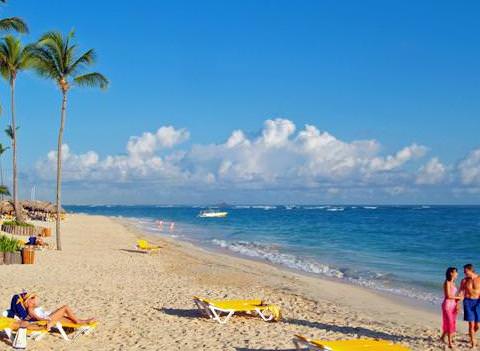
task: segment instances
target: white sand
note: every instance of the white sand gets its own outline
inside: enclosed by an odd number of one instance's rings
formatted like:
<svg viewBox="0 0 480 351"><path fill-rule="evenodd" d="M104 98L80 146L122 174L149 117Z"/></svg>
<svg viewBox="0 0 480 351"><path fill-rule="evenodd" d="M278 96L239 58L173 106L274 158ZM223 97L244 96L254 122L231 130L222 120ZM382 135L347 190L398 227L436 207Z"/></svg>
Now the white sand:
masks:
<svg viewBox="0 0 480 351"><path fill-rule="evenodd" d="M11 295L25 288L40 294L42 304L47 310L66 303L79 312L80 317L96 316L101 323L94 334L81 337L70 343L63 341L58 334L49 335L39 342L29 341L29 350L229 350L244 351L293 350L292 337L296 332L311 337L328 339L351 338L362 336L386 338L408 345L414 350L442 350L439 340L440 315L400 303L366 289L321 279L302 276L266 264L210 252L171 240L155 240L165 247L157 255L147 255L133 251L135 240L141 233L112 219L100 216L70 215L63 227L63 252L49 250L37 253L36 265L22 265L0 266L0 301L7 309ZM227 325L221 325L200 317L191 299L192 295L220 298L247 298L258 297L281 306L284 317L283 322L267 323L257 318L233 317ZM467 349L466 338L463 334L458 337L458 350ZM0 344L0 349L8 349L7 340Z"/></svg>

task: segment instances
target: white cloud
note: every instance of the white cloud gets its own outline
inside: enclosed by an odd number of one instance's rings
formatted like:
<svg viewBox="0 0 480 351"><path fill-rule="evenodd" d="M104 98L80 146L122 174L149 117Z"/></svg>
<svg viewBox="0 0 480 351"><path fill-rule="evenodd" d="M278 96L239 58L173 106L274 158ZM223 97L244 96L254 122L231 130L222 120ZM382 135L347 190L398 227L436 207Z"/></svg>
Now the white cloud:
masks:
<svg viewBox="0 0 480 351"><path fill-rule="evenodd" d="M388 196L401 196L413 193L423 186L437 184L455 179L464 187L474 188L480 186L480 149L474 151L454 169L443 164L436 156L420 167L417 163L427 152L427 147L414 143L391 154L382 154L380 142L373 140L344 141L312 125L306 125L298 131L293 122L285 119L266 120L263 127L255 138L241 130L235 130L223 143L211 144L195 144L184 148L180 144L189 138L189 131L168 126L159 128L156 132L146 132L139 136L133 136L126 142L126 154L110 155L102 158L94 151L78 154L73 153L66 144L63 149L64 177L65 181L108 184L132 182L153 189L179 189L187 192L200 189L204 191L249 191L253 189L269 191L302 191L306 193L312 188L328 196L340 196L348 200L350 194L363 192L373 197L372 192L379 191ZM50 181L54 179L56 166L56 152L52 151L37 164L37 173L40 178Z"/></svg>
<svg viewBox="0 0 480 351"><path fill-rule="evenodd" d="M474 150L463 160L459 163L458 168L459 174L461 181L464 185L471 186L480 186L480 148L475 150Z"/></svg>
<svg viewBox="0 0 480 351"><path fill-rule="evenodd" d="M158 150L162 148L171 148L174 146L183 142L189 138L189 132L183 128L178 130L171 126L160 127L155 134L148 132L143 133L141 137L131 137L127 144L127 149L128 153L133 155L148 156L153 154Z"/></svg>
<svg viewBox="0 0 480 351"><path fill-rule="evenodd" d="M390 171L395 169L403 165L407 162L413 159L417 159L425 155L427 148L423 146L415 144L404 148L399 151L394 155L390 155L386 157L376 157L370 162L370 166L373 171Z"/></svg>
<svg viewBox="0 0 480 351"><path fill-rule="evenodd" d="M445 166L440 161L436 156L428 161L425 165L420 168L416 179L416 183L420 185L431 185L438 184L445 180L447 174L447 170Z"/></svg>

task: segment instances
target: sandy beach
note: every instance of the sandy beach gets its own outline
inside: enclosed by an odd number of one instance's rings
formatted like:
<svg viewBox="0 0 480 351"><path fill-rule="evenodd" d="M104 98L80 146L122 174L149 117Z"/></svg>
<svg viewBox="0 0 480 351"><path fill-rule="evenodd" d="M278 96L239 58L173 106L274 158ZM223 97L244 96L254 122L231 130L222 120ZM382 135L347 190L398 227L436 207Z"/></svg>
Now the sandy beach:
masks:
<svg viewBox="0 0 480 351"><path fill-rule="evenodd" d="M384 338L410 346L412 350L436 350L444 349L439 340L440 315L399 302L366 289L341 283L301 275L266 264L203 250L186 243L155 237L154 241L163 246L159 254L148 255L134 251L135 239L146 236L117 220L100 216L70 215L63 225L64 251L47 250L37 253L36 265L22 265L0 266L0 298L4 309L8 307L11 296L24 288L39 293L44 308L51 309L67 303L82 317L96 316L101 324L92 335L84 336L67 343L57 334L49 335L37 342L29 341L29 350L231 350L242 351L293 350L292 337L296 333L315 338L332 339L364 337ZM215 298L248 298L257 297L280 306L284 317L280 323L267 323L258 318L234 317L225 326L200 317L192 301L192 295ZM464 332L457 338L458 350L468 349ZM5 340L0 345L1 350L10 348Z"/></svg>

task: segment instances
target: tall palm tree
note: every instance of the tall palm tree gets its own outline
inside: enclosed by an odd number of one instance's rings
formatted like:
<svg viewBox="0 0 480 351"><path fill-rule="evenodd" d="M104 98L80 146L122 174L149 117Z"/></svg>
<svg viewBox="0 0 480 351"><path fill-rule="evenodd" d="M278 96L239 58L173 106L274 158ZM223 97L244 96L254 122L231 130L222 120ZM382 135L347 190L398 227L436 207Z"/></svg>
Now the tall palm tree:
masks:
<svg viewBox="0 0 480 351"><path fill-rule="evenodd" d="M56 234L57 250L61 250L60 214L61 206L62 152L63 135L65 124L67 100L67 95L70 89L75 86L82 87L99 87L105 90L108 86L109 82L107 78L98 72L84 73L88 67L94 63L95 59L95 51L91 49L81 54L77 53L78 47L72 43L74 36L73 31L66 36L58 32L48 32L42 36L33 52L35 59L34 67L41 76L53 80L58 86L62 94L60 125L58 136L57 157L56 210L57 214L56 223Z"/></svg>
<svg viewBox="0 0 480 351"><path fill-rule="evenodd" d="M4 178L2 160L2 155L10 148L8 147L4 147L3 144L0 143L0 188L5 186L4 183ZM1 200L4 200L4 193L0 192L0 196Z"/></svg>
<svg viewBox="0 0 480 351"><path fill-rule="evenodd" d="M19 39L11 35L7 35L0 43L0 74L9 82L11 97L11 126L10 130L12 142L13 177L13 201L15 210L16 220L20 222L24 221L22 208L18 201L18 186L17 163L17 133L15 107L15 87L17 76L22 71L31 68L33 61L31 46L23 46Z"/></svg>
<svg viewBox="0 0 480 351"><path fill-rule="evenodd" d="M8 18L5 18L0 20L0 30L8 31L11 30L21 33L28 33L28 27L27 25L21 18L17 17L12 17ZM6 0L0 0L1 3L5 3L8 1Z"/></svg>

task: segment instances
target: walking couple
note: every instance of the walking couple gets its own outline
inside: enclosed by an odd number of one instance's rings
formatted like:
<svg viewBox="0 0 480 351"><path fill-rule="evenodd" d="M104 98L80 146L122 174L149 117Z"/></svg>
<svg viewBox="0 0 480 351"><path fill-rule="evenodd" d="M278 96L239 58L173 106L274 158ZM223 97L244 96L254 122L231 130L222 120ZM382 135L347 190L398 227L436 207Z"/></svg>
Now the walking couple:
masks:
<svg viewBox="0 0 480 351"><path fill-rule="evenodd" d="M458 310L460 309L460 301L463 300L464 318L468 325L471 349L477 346L476 335L479 329L480 317L480 276L476 273L472 264L466 264L464 267L464 277L461 282L460 287L458 290L455 284L458 274L456 267L449 267L446 272L446 279L444 283L444 300L442 304L442 316L443 322L442 329L443 333L441 338L451 349L453 346L453 338L456 331L456 322Z"/></svg>

